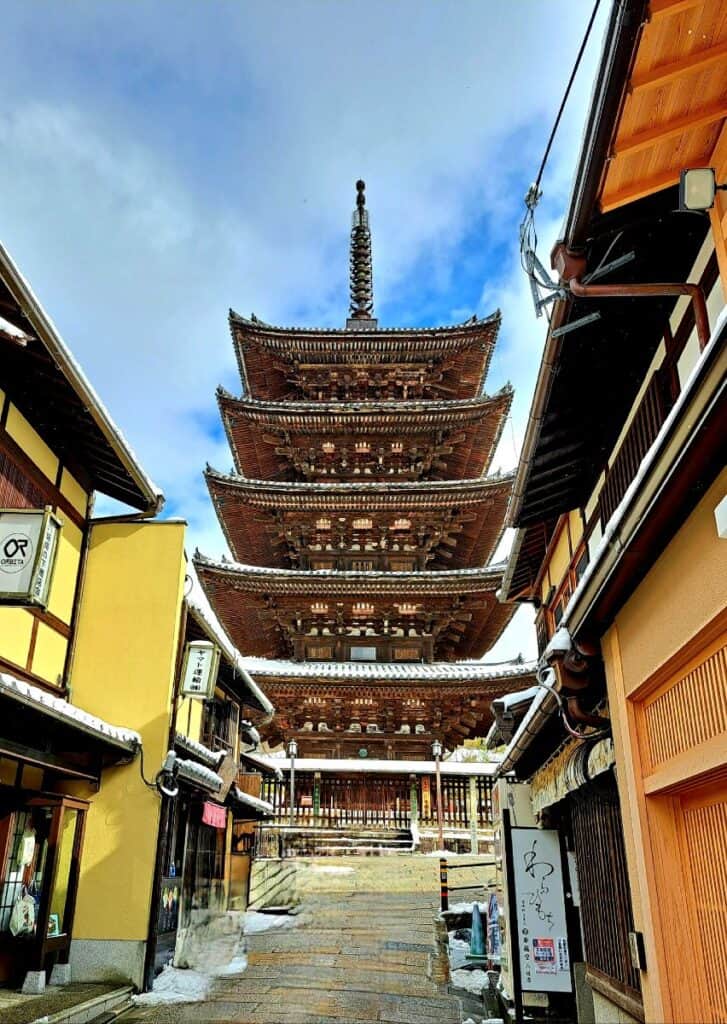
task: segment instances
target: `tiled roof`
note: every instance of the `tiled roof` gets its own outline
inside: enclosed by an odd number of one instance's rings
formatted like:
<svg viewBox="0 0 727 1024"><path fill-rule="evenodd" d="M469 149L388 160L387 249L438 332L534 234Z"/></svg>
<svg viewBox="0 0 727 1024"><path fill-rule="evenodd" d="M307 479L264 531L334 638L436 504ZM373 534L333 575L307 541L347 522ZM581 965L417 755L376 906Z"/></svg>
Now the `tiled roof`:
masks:
<svg viewBox="0 0 727 1024"><path fill-rule="evenodd" d="M284 327L271 325L255 317L247 318L230 309L229 318L231 327L240 327L251 333L262 335L290 337L299 335L310 336L322 335L329 339L333 336L339 336L344 339L358 339L370 344L380 335L393 336L430 336L434 338L451 334L459 334L465 332L475 335L501 321L501 314L499 310L484 319L473 317L466 322L445 326L404 327L378 328L374 331L363 329L358 331L347 328L329 328L292 326Z"/></svg>
<svg viewBox="0 0 727 1024"><path fill-rule="evenodd" d="M300 662L249 657L243 659L243 663L252 676L281 676L305 678L332 678L358 680L367 679L420 681L425 680L484 680L526 676L532 675L535 670L535 662L509 662L501 664L489 664L479 661L421 664L338 662Z"/></svg>

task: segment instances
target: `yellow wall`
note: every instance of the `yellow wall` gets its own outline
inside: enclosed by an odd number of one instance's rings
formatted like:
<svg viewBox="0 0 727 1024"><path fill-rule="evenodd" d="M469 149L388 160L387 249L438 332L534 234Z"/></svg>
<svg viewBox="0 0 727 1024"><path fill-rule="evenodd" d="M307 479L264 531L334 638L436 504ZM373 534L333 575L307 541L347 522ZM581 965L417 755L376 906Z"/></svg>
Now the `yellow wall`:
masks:
<svg viewBox="0 0 727 1024"><path fill-rule="evenodd" d="M59 461L48 446L16 407L11 403L9 408L6 426L7 431L23 451L48 478L51 482L55 483Z"/></svg>
<svg viewBox="0 0 727 1024"><path fill-rule="evenodd" d="M71 679L72 702L110 722L137 730L142 736L146 775L153 778L166 754L186 562L184 556L184 523L104 523L92 527ZM159 811L159 796L142 784L139 757L131 764L104 770L100 792L93 796L88 818L74 935L78 939L145 939L147 934Z"/></svg>
<svg viewBox="0 0 727 1024"><path fill-rule="evenodd" d="M727 490L727 469L718 478L616 618L619 634L626 691L628 695L727 604L727 543L717 536L714 509Z"/></svg>
<svg viewBox="0 0 727 1024"><path fill-rule="evenodd" d="M65 661L68 641L58 632L42 622L38 622L35 647L31 664L32 670L43 678L56 685L62 685Z"/></svg>
<svg viewBox="0 0 727 1024"><path fill-rule="evenodd" d="M31 638L33 623L33 617L26 609L10 607L0 607L0 656L23 669L26 665Z"/></svg>
<svg viewBox="0 0 727 1024"><path fill-rule="evenodd" d="M38 623L34 650L31 656L34 615L25 608L0 608L0 657L16 666L30 671L55 687L63 677L67 639L53 627L52 620ZM47 608L48 612L67 625L71 625L83 540L83 531L71 521L63 510L54 506L54 510L62 523L62 527ZM55 485L60 464L58 458L11 402L8 410L7 431L34 465ZM60 491L73 505L81 515L86 515L89 495L77 480L64 468L61 475Z"/></svg>
<svg viewBox="0 0 727 1024"><path fill-rule="evenodd" d="M617 772L636 930L644 932L648 970L641 978L647 1020L680 1020L704 1018L682 1015L672 1004L675 985L685 999L692 986L692 957L688 951L675 954L674 936L686 936L689 907L680 878L676 844L664 850L666 839L656 827L657 797L648 801L644 794L643 742L640 731L639 687L649 689L651 677L727 606L727 542L718 538L713 509L727 489L727 471L723 472L683 525L619 614L602 641L617 762ZM655 880L658 862L666 856L674 885L667 905L663 905ZM669 809L672 799L668 794L659 799ZM707 767L705 760L696 770Z"/></svg>

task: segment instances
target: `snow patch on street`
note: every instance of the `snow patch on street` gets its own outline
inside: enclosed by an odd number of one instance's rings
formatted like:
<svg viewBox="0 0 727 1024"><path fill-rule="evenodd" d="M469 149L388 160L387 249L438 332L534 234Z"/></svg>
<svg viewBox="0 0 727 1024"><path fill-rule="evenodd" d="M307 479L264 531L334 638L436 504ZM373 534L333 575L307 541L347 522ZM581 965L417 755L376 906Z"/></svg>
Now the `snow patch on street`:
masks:
<svg viewBox="0 0 727 1024"><path fill-rule="evenodd" d="M312 870L315 873L331 875L344 875L353 874L355 871L355 867L330 865L313 865Z"/></svg>
<svg viewBox="0 0 727 1024"><path fill-rule="evenodd" d="M489 979L487 973L481 970L456 970L451 973L451 981L454 986L476 995L481 995L485 988L489 987Z"/></svg>
<svg viewBox="0 0 727 1024"><path fill-rule="evenodd" d="M227 964L215 972L216 977L235 975L243 973L247 967L248 962L247 957L241 953L236 956Z"/></svg>
<svg viewBox="0 0 727 1024"><path fill-rule="evenodd" d="M243 934L248 935L255 934L276 928L288 928L295 927L300 922L300 918L286 914L269 914L252 911L247 911L244 916Z"/></svg>
<svg viewBox="0 0 727 1024"><path fill-rule="evenodd" d="M171 965L166 965L154 981L152 991L132 997L135 1004L144 1006L177 1003L199 1002L204 1000L208 994L211 982L211 976L195 970L175 968Z"/></svg>

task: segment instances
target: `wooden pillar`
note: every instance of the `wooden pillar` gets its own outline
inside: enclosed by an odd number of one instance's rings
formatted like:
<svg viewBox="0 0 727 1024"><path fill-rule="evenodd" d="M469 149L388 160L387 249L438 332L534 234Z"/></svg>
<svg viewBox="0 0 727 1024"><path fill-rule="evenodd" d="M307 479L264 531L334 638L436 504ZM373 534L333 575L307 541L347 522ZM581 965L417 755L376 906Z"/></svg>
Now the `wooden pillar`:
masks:
<svg viewBox="0 0 727 1024"><path fill-rule="evenodd" d="M415 832L418 828L418 791L417 776L413 774L409 774L409 794L410 816L410 828Z"/></svg>
<svg viewBox="0 0 727 1024"><path fill-rule="evenodd" d="M468 780L469 784L469 791L468 795L469 801L469 808L471 853L476 854L479 852L478 847L478 797L477 780L476 776L470 776Z"/></svg>
<svg viewBox="0 0 727 1024"><path fill-rule="evenodd" d="M320 787L321 783L321 772L314 772L313 789L313 808L314 826L320 826L321 793Z"/></svg>

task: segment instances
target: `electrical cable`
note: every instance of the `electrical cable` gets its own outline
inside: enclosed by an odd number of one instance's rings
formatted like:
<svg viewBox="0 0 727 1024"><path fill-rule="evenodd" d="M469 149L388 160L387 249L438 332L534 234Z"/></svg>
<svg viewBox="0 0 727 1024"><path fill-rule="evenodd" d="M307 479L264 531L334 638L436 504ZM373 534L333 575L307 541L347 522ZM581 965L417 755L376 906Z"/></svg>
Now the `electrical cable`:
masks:
<svg viewBox="0 0 727 1024"><path fill-rule="evenodd" d="M530 280L533 289L537 315L540 316L543 306L549 299L539 301L537 290L544 289L551 293L551 299L560 290L560 286L549 279L536 255L538 241L535 226L535 209L542 194L540 185L558 128L593 27L600 4L600 0L595 0L593 8L554 122L546 146L535 181L530 187L525 197L526 210L519 232L521 266Z"/></svg>
<svg viewBox="0 0 727 1024"><path fill-rule="evenodd" d="M537 192L541 180L560 121L584 53L600 4L600 0L596 0L582 41L553 126L540 166L534 185Z"/></svg>
<svg viewBox="0 0 727 1024"><path fill-rule="evenodd" d="M157 781L161 773L158 772L154 782L150 782L145 776L144 759L144 754L143 745L139 744L139 765L140 775L143 782L148 788L158 792L158 786Z"/></svg>

